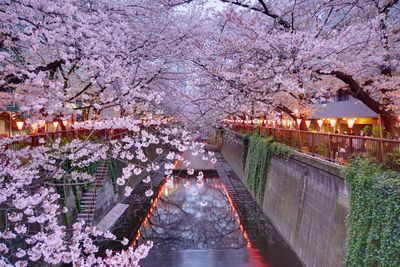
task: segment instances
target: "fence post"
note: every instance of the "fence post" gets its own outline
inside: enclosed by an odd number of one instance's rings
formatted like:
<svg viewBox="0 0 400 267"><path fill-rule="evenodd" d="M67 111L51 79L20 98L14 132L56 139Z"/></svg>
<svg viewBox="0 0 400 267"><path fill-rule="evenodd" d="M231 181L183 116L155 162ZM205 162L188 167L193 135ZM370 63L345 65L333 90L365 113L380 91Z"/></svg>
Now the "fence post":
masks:
<svg viewBox="0 0 400 267"><path fill-rule="evenodd" d="M382 136L381 136L379 141L380 145L380 163L383 163L384 161L384 149Z"/></svg>
<svg viewBox="0 0 400 267"><path fill-rule="evenodd" d="M331 142L331 136L332 135L328 134L328 145L329 157L327 158L331 158L334 157L332 158L336 157L333 155L332 157Z"/></svg>
<svg viewBox="0 0 400 267"><path fill-rule="evenodd" d="M312 139L311 152L313 155L315 152L315 133L311 132Z"/></svg>

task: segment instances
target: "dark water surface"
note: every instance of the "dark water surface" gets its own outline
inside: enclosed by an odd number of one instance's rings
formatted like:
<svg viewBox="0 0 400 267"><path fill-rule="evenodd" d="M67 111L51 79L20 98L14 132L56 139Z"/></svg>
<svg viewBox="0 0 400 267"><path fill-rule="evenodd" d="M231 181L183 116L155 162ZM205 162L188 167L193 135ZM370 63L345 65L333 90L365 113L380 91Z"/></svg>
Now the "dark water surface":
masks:
<svg viewBox="0 0 400 267"><path fill-rule="evenodd" d="M140 262L141 266L155 266L159 267L166 266L186 266L190 267L203 266L227 266L231 267L250 266L302 266L301 262L271 226L267 230L261 229L253 224L249 225L243 224L235 205L238 201L233 201L225 185L218 176L214 178L204 178L203 183L199 182L195 179L175 179L173 186L168 187L165 183L156 197L140 229L139 234L135 238L140 244L149 240L153 241L154 245L148 256ZM252 222L248 218L244 218L246 222ZM238 203L243 206L250 203ZM251 231L250 235L246 230L247 228Z"/></svg>

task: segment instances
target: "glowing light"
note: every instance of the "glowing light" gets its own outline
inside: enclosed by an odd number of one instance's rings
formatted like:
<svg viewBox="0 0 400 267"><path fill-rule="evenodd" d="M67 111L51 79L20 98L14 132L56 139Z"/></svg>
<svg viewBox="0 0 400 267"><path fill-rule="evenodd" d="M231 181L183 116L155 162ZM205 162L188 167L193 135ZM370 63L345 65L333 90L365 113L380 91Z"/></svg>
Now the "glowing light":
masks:
<svg viewBox="0 0 400 267"><path fill-rule="evenodd" d="M64 127L67 127L68 123L68 120L62 120L62 125L63 123Z"/></svg>
<svg viewBox="0 0 400 267"><path fill-rule="evenodd" d="M329 119L330 126L333 128L335 128L337 121L337 119Z"/></svg>
<svg viewBox="0 0 400 267"><path fill-rule="evenodd" d="M38 123L39 127L42 128L45 126L46 121L44 120L39 120Z"/></svg>
<svg viewBox="0 0 400 267"><path fill-rule="evenodd" d="M298 126L300 127L300 126L302 119L301 118L297 118L296 121Z"/></svg>
<svg viewBox="0 0 400 267"><path fill-rule="evenodd" d="M54 121L52 122L54 129L57 129L59 122L58 121Z"/></svg>
<svg viewBox="0 0 400 267"><path fill-rule="evenodd" d="M318 119L317 122L318 126L321 128L323 124L323 120L322 119Z"/></svg>
<svg viewBox="0 0 400 267"><path fill-rule="evenodd" d="M352 129L355 123L356 119L348 119L347 122L349 128Z"/></svg>
<svg viewBox="0 0 400 267"><path fill-rule="evenodd" d="M311 124L311 121L310 120L306 120L305 122L307 126L307 128L309 128Z"/></svg>
<svg viewBox="0 0 400 267"><path fill-rule="evenodd" d="M18 130L21 131L24 127L24 121L17 121L16 124Z"/></svg>
<svg viewBox="0 0 400 267"><path fill-rule="evenodd" d="M38 124L37 123L33 123L31 124L32 132L35 133L36 132L38 128Z"/></svg>

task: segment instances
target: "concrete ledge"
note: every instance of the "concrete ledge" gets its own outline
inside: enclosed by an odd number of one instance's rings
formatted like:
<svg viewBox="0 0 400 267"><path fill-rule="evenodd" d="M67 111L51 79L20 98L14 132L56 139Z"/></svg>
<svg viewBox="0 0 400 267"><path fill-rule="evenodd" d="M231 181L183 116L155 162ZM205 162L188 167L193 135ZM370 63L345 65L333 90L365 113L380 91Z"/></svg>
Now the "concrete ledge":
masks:
<svg viewBox="0 0 400 267"><path fill-rule="evenodd" d="M110 229L116 222L119 218L125 211L128 207L129 205L127 204L117 203L115 207L95 226L100 230L105 231Z"/></svg>
<svg viewBox="0 0 400 267"><path fill-rule="evenodd" d="M304 153L294 150L293 150L295 153L292 158L303 163L307 164L319 169L327 172L338 177L345 179L345 176L343 172L342 173L343 166L329 161L321 158Z"/></svg>

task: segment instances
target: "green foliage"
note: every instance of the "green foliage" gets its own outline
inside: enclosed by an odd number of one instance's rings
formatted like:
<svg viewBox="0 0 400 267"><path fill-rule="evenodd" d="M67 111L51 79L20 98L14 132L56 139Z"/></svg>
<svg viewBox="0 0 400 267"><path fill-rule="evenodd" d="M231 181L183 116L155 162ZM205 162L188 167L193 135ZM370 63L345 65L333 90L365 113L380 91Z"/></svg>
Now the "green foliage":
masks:
<svg viewBox="0 0 400 267"><path fill-rule="evenodd" d="M328 144L323 142L321 143L320 143L316 146L315 151L316 153L325 157L328 157L329 155L329 153Z"/></svg>
<svg viewBox="0 0 400 267"><path fill-rule="evenodd" d="M258 201L262 202L264 197L265 188L268 174L268 170L271 160L272 156L276 155L280 156L289 157L293 152L285 145L275 142L271 137L265 138L258 136L252 136L250 139L250 143L248 151L248 170L247 183L249 187L253 192L258 200Z"/></svg>
<svg viewBox="0 0 400 267"><path fill-rule="evenodd" d="M394 168L398 168L400 165L400 147L395 147L392 152L385 154L385 157L384 162L386 166L389 166Z"/></svg>
<svg viewBox="0 0 400 267"><path fill-rule="evenodd" d="M381 128L378 126L374 126L372 129L372 133L373 137L378 138L382 137L381 136Z"/></svg>
<svg viewBox="0 0 400 267"><path fill-rule="evenodd" d="M347 179L350 195L350 212L347 219L347 247L346 266L350 267L369 266L380 266L391 267L400 266L400 177L398 173L389 170L385 170L381 165L374 164L371 160L356 158L346 169Z"/></svg>
<svg viewBox="0 0 400 267"><path fill-rule="evenodd" d="M107 160L106 165L107 163L107 172L109 177L111 178L113 185L114 192L117 192L116 183L117 176L116 169L116 161L113 157L109 157Z"/></svg>
<svg viewBox="0 0 400 267"><path fill-rule="evenodd" d="M372 134L372 127L369 125L365 126L363 129L363 133L364 131L365 136L371 136Z"/></svg>

